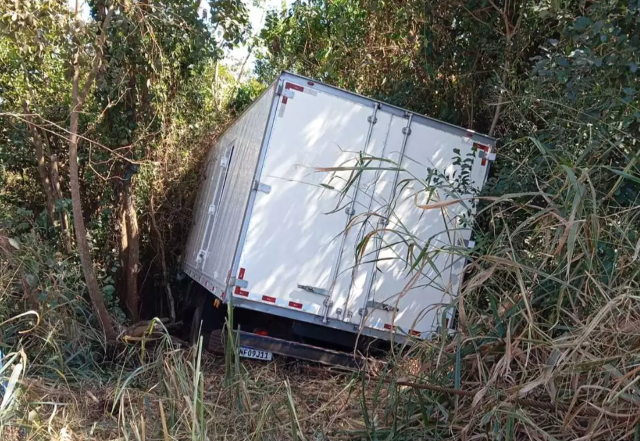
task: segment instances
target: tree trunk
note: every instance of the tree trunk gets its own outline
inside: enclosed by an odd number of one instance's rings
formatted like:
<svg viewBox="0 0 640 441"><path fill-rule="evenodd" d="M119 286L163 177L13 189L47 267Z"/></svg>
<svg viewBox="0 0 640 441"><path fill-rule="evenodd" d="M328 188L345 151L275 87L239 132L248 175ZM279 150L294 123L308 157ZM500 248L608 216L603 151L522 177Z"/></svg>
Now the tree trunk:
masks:
<svg viewBox="0 0 640 441"><path fill-rule="evenodd" d="M172 324L176 318L175 309L175 304L170 284L166 262L166 258L162 235L157 225L155 214L153 191L150 197L150 217L152 230L156 236L160 257L160 261L162 269L163 283L169 306L169 312Z"/></svg>
<svg viewBox="0 0 640 441"><path fill-rule="evenodd" d="M70 180L69 184L71 193L73 217L77 246L91 302L106 339L110 343L115 341L117 337L116 330L107 310L94 270L83 217L79 179L78 152L78 141L79 115L86 97L97 74L100 64L100 53L106 38L106 31L115 10L113 6L107 14L103 22L94 46L96 52L92 68L81 92L80 89L80 71L79 50L74 54L73 65L72 100L70 112L69 139L69 162ZM76 0L75 11L75 20L79 23L79 4Z"/></svg>
<svg viewBox="0 0 640 441"><path fill-rule="evenodd" d="M58 159L56 154L52 154L50 158L51 167L50 167L52 187L53 187L54 198L56 202L64 200L60 184ZM71 252L73 248L73 242L70 229L70 221L68 213L65 209L59 210L59 214L64 247L65 247L66 251Z"/></svg>
<svg viewBox="0 0 640 441"><path fill-rule="evenodd" d="M138 322L138 315L139 301L137 283L137 275L140 268L139 253L139 232L136 209L131 180L126 180L123 185L124 207L128 248L127 258L125 270L126 278L126 306L130 317L133 322Z"/></svg>
<svg viewBox="0 0 640 441"><path fill-rule="evenodd" d="M74 72L69 134L69 158L70 186L72 201L73 218L78 250L90 298L95 312L108 342L116 341L116 333L111 318L108 313L94 270L83 217L79 181L78 158L78 136L79 114L81 107L79 96L79 67L77 56L74 63Z"/></svg>
<svg viewBox="0 0 640 441"><path fill-rule="evenodd" d="M120 253L121 267L120 276L118 279L118 292L121 303L125 305L125 313L127 309L127 282L128 256L129 251L128 244L128 237L125 204L125 196L121 186L117 194L118 194L118 220L120 236Z"/></svg>
<svg viewBox="0 0 640 441"><path fill-rule="evenodd" d="M38 172L46 199L46 206L52 225L56 226L55 206L53 193L45 156L42 138L38 129L33 122L26 102L24 102L23 106L25 114L25 118L28 122L27 124L32 136L35 148Z"/></svg>

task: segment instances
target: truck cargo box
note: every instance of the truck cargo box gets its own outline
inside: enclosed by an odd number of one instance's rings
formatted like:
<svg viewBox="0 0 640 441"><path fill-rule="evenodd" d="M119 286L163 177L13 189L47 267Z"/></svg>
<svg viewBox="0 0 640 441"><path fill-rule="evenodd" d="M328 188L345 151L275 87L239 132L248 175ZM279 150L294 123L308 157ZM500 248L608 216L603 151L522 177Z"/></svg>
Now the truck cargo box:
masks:
<svg viewBox="0 0 640 441"><path fill-rule="evenodd" d="M184 271L224 303L295 320L384 339L413 337L426 338L441 326L449 326L465 263L465 253L471 238L469 219L474 213L473 193L483 187L495 146L492 138L296 75L285 72L221 135L209 154L184 259Z"/></svg>

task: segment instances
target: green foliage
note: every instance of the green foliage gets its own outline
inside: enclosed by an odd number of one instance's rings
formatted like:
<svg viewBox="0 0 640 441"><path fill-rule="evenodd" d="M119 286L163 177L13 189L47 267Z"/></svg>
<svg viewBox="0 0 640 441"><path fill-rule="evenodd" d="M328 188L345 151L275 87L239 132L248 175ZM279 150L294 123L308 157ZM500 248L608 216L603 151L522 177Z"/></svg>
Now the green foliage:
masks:
<svg viewBox="0 0 640 441"><path fill-rule="evenodd" d="M637 360L637 341L640 235L639 68L640 62L639 1L393 0L301 0L267 15L257 48L256 79L239 85L221 62L222 53L248 37L247 10L240 0L211 1L207 19L199 16L197 2L122 2L108 32L104 61L81 119L81 156L83 200L102 290L117 315L120 263L117 222L120 186L133 182L141 228L143 288L159 298L158 243L164 244L170 273L176 268L189 227L200 167L212 139L233 114L241 113L283 68L485 133L491 130L503 137L481 200L468 203L477 209L474 250L431 250L422 243L412 243L406 258L408 271L427 264L440 252L462 253L471 261L460 299L445 307L459 310L457 338L442 335L408 349L411 356L390 365L389 383L362 384L358 407L364 417L358 428L342 433L355 438L621 439L635 435L624 420L580 417L582 409L609 408L609 414L636 414L638 388L633 384ZM85 287L74 255L58 249L55 229L47 219L34 151L34 141L25 124L24 102L46 134L50 153L59 156L63 194L68 194L65 131L69 115L71 54L79 41L83 79L95 55L90 49L105 3L91 1L92 16L71 38L71 15L64 0L3 2L0 13L0 236L17 240L21 248L0 257L0 315L3 320L25 309L30 298L46 324L29 337L20 335L24 321L3 328L4 351L23 347L35 370L49 379L73 371L75 377L98 372L93 350L100 341L91 312L83 298ZM185 360L172 351L126 375L116 394L124 406L137 385L146 385L156 399L166 399L170 434L202 435L204 420L221 421L208 413L198 359ZM303 427L317 417L302 418L293 401L302 394L292 386L283 388L284 401L270 395L256 421L251 402L243 403L248 422L240 432L270 424L289 436L306 437ZM393 376L405 374L403 362L419 364L415 379L465 389L482 387L474 399L396 387ZM457 158L457 180L428 169L417 178L432 195L436 185L455 195L467 192L470 158ZM510 400L515 395L575 405L569 414L519 408ZM245 391L245 373L233 376L233 391ZM151 235L151 200L162 239ZM38 364L44 352L53 361ZM192 416L191 422L179 422L182 414ZM241 399L257 399L253 390ZM158 393L158 383L169 389Z"/></svg>
<svg viewBox="0 0 640 441"><path fill-rule="evenodd" d="M556 402L587 402L596 406L610 406L618 412L634 412L637 401L614 392L635 367L636 340L626 331L640 314L637 302L640 282L638 206L640 202L639 100L640 4L636 1L556 2L464 1L442 2L323 1L295 2L291 8L271 14L261 35L263 46L256 72L265 82L283 67L487 133L496 121L496 133L503 135L488 184L477 208L474 247L461 296L450 306L459 309L457 342L433 341L414 346L424 364L420 377L454 386L483 385L473 404L456 400L454 416L448 398L425 394L420 399L447 409L436 414L450 429L459 423L465 428L451 436L532 439L531 432L548 439L571 439L593 435L604 426L587 430L566 426L560 418L527 410L527 417L505 401L492 402L487 396L501 392ZM385 435L389 440L416 437L411 428L394 425ZM623 425L611 424L602 439L631 437ZM446 178L428 171L416 178L431 192L430 183L447 182ZM405 401L406 418L429 419L428 409L415 410ZM405 257L410 266L428 265L433 253ZM402 236L415 249L422 247L408 232ZM369 437L378 432L373 424L365 423ZM432 436L426 423L420 437ZM348 7L355 13L339 15ZM461 253L457 249L437 252Z"/></svg>
<svg viewBox="0 0 640 441"><path fill-rule="evenodd" d="M509 7L506 15L513 35L507 37L501 12L485 0L453 1L448 2L416 0L392 2L356 0L325 1L315 0L307 2L294 2L291 7L280 12L271 12L261 33L262 49L256 64L256 74L266 83L284 68L450 122L485 132L489 132L498 92L504 88L516 87L504 77L505 73L526 76L530 63L528 59L564 19L543 2L506 2Z"/></svg>
<svg viewBox="0 0 640 441"><path fill-rule="evenodd" d="M156 283L162 283L160 262L150 256L157 254L159 239L165 242L169 271L175 269L191 221L189 216L198 182L196 173L201 159L209 146L208 136L229 116L227 108L234 79L219 62L224 49L234 47L248 33L248 12L241 1L211 1L209 18L199 15L199 3L182 1L120 2L89 1L90 18L77 22L72 37L73 17L66 0L48 0L41 2L11 2L0 5L0 160L2 186L0 199L10 211L25 208L33 213L34 218L44 211L45 201L35 153L35 140L26 123L29 118L36 124L44 143L44 166L48 171L53 167L52 154L57 160L62 198L55 202L57 211L68 212L68 184L67 133L71 95L71 65L77 46L82 84L87 77L95 56L101 56L103 61L80 118L81 139L79 157L83 207L88 224L90 245L95 253L105 296L115 303L123 293L119 231L123 186L133 183L134 200L140 224L141 257L146 264L138 273L152 276L143 287L152 292ZM107 30L105 51L97 55L93 51L96 32L105 15L105 5L117 9ZM153 191L156 195L154 206L162 239L152 235L148 214ZM58 240L59 228L49 225L46 233L51 239Z"/></svg>
<svg viewBox="0 0 640 441"><path fill-rule="evenodd" d="M229 107L234 113L239 114L251 105L260 95L264 91L265 87L262 83L252 78L240 86L237 90L232 100L229 104Z"/></svg>

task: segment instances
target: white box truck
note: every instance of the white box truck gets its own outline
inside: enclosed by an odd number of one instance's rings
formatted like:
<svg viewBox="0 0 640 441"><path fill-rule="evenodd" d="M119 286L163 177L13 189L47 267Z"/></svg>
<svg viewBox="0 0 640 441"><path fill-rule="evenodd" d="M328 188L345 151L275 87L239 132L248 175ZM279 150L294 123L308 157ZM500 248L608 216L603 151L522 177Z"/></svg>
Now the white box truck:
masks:
<svg viewBox="0 0 640 441"><path fill-rule="evenodd" d="M459 290L465 264L464 247L469 246L472 232L464 220L473 214L472 193L483 186L493 154L495 139L291 73L284 72L219 138L209 154L195 210L195 215L183 261L183 271L213 296L204 303L220 305L231 301L236 311L245 310L264 317L261 327L267 328L282 320L308 340L264 329L256 334L250 326L241 327L243 344L261 350L244 354L270 358L269 351L315 359L297 346L304 340L346 343L358 335L397 341L426 338L443 326L451 326L454 309L450 307ZM457 185L462 175L466 178L465 186ZM411 265L416 259L424 263Z"/></svg>

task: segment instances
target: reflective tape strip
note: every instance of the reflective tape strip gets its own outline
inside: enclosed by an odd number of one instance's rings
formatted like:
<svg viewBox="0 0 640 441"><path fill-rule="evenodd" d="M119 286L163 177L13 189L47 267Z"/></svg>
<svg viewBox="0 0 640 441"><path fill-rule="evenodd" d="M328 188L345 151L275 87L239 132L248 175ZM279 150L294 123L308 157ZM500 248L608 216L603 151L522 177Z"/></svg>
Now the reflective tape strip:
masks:
<svg viewBox="0 0 640 441"><path fill-rule="evenodd" d="M295 90L300 92L304 92L305 90L306 89L302 86L294 83L288 82L286 83L285 84L285 89L290 89Z"/></svg>
<svg viewBox="0 0 640 441"><path fill-rule="evenodd" d="M234 292L235 295L243 296L245 297L249 297L249 292L242 290L240 287L236 286Z"/></svg>
<svg viewBox="0 0 640 441"><path fill-rule="evenodd" d="M481 150L487 152L489 155L490 150L490 146L485 145L475 142L474 141L473 148L475 150ZM487 158L483 157L481 161L481 165L484 166L487 164Z"/></svg>
<svg viewBox="0 0 640 441"><path fill-rule="evenodd" d="M306 83L312 87L306 88L298 84L289 82L288 81L285 85L285 89L298 91L299 92L305 93L313 96L317 96L318 91L312 88L315 84L310 81Z"/></svg>
<svg viewBox="0 0 640 441"><path fill-rule="evenodd" d="M242 296L256 302L265 303L284 308L288 308L312 314L319 315L323 305L315 304L304 304L265 295L262 295L248 292L236 287L234 291L234 295Z"/></svg>
<svg viewBox="0 0 640 441"><path fill-rule="evenodd" d="M370 325L366 325L367 327L380 330L388 331L392 331L397 333L401 335L411 335L419 338L424 340L423 334L427 335L426 331L424 332L419 331L411 329L408 333L401 328L392 325L387 323L383 323L378 321Z"/></svg>

